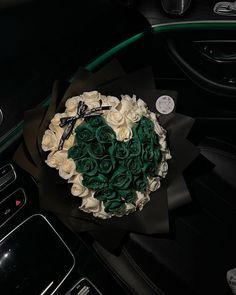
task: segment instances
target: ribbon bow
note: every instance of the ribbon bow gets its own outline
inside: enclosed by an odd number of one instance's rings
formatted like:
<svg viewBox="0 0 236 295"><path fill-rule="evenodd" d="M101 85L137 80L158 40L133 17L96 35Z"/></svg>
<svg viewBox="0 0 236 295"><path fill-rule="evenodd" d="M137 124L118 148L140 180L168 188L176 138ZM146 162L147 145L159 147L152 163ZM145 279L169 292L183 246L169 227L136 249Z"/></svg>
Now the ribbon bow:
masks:
<svg viewBox="0 0 236 295"><path fill-rule="evenodd" d="M77 119L89 117L92 117L100 115L102 110L108 110L112 107L110 106L102 106L102 101L100 98L99 102L100 106L95 108L92 108L90 111L86 112L86 111L88 107L83 101L79 101L76 115L71 117L65 117L60 119L60 124L58 125L62 128L65 127L65 129L62 135L58 146L58 150L62 150L65 140L67 140L70 136L72 132Z"/></svg>

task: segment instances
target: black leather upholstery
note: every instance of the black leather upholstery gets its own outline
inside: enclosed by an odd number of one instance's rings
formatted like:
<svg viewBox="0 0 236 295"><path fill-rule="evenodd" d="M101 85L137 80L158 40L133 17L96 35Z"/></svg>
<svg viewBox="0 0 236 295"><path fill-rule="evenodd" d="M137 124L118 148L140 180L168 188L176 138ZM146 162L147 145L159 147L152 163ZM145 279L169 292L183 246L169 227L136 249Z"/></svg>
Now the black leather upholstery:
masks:
<svg viewBox="0 0 236 295"><path fill-rule="evenodd" d="M215 173L221 177L225 182L235 188L236 188L236 175L235 171L236 163L236 147L232 145L222 141L211 138L206 138L205 140L201 142L200 147L201 149L201 153L212 162L215 164L215 170L214 168Z"/></svg>
<svg viewBox="0 0 236 295"><path fill-rule="evenodd" d="M96 247L97 252L105 258L106 264L128 285L131 294L161 294L160 289L166 294L213 294L226 295L231 293L226 280L226 271L236 266L236 241L235 237L236 209L235 187L236 181L236 148L223 142L211 138L203 141L200 146L203 155L215 164L215 168L210 172L194 180L189 185L192 194L193 202L186 206L170 213L171 233L166 236L145 236L132 233L120 256L116 257L108 253L100 247Z"/></svg>
<svg viewBox="0 0 236 295"><path fill-rule="evenodd" d="M155 295L153 294L161 295L165 294L151 281L148 276L138 265L129 253L126 248L123 248L119 256L116 256L112 254L105 249L99 244L95 242L94 247L97 252L102 259L102 260L113 273L115 273L119 280L121 280L126 287L128 288L129 292L128 294L147 295Z"/></svg>

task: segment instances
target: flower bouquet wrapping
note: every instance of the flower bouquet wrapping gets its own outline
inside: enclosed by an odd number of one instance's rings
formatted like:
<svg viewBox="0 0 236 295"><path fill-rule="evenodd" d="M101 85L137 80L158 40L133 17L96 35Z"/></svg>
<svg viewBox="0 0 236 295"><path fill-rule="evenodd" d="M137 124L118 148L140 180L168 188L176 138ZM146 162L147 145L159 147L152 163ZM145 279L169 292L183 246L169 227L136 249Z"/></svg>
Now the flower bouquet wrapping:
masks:
<svg viewBox="0 0 236 295"><path fill-rule="evenodd" d="M156 114L149 111L144 101L128 95L122 95L120 100L116 97L102 95L96 91L91 91L68 99L65 104L66 108L65 112L55 114L43 136L42 143L42 148L45 152L49 152L46 162L51 168L56 168L60 176L71 184L71 195L82 198L80 209L98 218L107 219L114 216L121 217L142 208L150 199L149 194L160 187L160 179L166 176L168 168L167 162L171 157L166 141L166 132L158 123Z"/></svg>
<svg viewBox="0 0 236 295"><path fill-rule="evenodd" d="M133 73L126 74L117 61L113 61L95 73L91 73L81 68L72 84L66 90L56 82L54 86L51 103L48 108L37 109L29 111L25 116L24 141L15 154L15 161L35 178L38 184L40 205L43 209L53 212L64 223L75 232L88 232L97 240L112 251L118 248L127 233L132 232L146 234L167 233L169 228L168 217L168 210L176 208L183 205L191 200L190 195L182 175L183 171L198 154L198 149L186 139L194 119L172 112L166 116L158 114L155 106L157 98L164 94L168 94L176 101L176 93L172 91L156 90L151 68L145 68Z"/></svg>

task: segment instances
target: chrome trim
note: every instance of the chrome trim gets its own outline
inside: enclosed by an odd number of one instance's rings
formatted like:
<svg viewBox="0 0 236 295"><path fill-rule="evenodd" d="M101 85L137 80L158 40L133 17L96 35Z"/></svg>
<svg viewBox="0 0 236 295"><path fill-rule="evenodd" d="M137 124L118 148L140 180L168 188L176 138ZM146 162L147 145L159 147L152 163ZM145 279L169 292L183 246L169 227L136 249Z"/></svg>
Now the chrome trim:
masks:
<svg viewBox="0 0 236 295"><path fill-rule="evenodd" d="M86 277L82 277L79 281L76 282L76 284L74 284L72 288L68 291L67 291L66 295L70 295L70 292L80 283L85 280L89 282L94 289L96 290L99 295L103 295L102 294L94 284L95 283L90 282L92 281ZM80 294L81 290L80 292L77 294Z"/></svg>
<svg viewBox="0 0 236 295"><path fill-rule="evenodd" d="M235 23L236 25L236 19L234 20L210 20L194 21L188 21L174 22L170 22L158 24L152 25L152 28L160 27L164 26L163 27L174 25L180 25L197 24L206 24L210 23L214 24L231 23Z"/></svg>
<svg viewBox="0 0 236 295"><path fill-rule="evenodd" d="M220 2L216 3L213 10L214 12L215 13L219 15L230 16L236 16L236 1L232 2L227 2L223 1L225 2Z"/></svg>
<svg viewBox="0 0 236 295"><path fill-rule="evenodd" d="M44 215L40 214L33 214L22 222L12 230L5 236L0 240L0 243L15 231L25 223L34 217L36 217L38 216L43 218L55 233L64 245L66 249L67 249L71 256L73 260L73 264L72 266L66 275L57 286L50 295L53 295L58 289L65 280L69 275L73 269L75 265L75 258L73 254L65 242L54 228Z"/></svg>
<svg viewBox="0 0 236 295"><path fill-rule="evenodd" d="M18 191L22 191L24 196L24 202L22 206L17 209L19 210L17 210L7 219L1 224L0 223L0 228L4 225L18 213L25 205L27 201L25 192L23 188L19 188L17 189L5 198L0 202L0 207L2 203L3 203L8 199L15 193Z"/></svg>
<svg viewBox="0 0 236 295"><path fill-rule="evenodd" d="M51 286L53 285L54 281L52 281L52 282L48 284L48 285L40 294L40 295L44 295Z"/></svg>

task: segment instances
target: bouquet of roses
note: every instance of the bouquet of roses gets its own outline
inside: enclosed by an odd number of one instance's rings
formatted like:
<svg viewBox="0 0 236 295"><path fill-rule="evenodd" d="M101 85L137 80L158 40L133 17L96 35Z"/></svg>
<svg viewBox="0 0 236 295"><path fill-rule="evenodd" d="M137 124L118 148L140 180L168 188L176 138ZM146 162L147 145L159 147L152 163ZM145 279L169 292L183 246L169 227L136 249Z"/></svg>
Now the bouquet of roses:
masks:
<svg viewBox="0 0 236 295"><path fill-rule="evenodd" d="M95 73L91 73L81 68L72 84L66 89L56 82L53 89L52 98L48 107L34 109L25 114L23 141L14 157L17 164L31 174L38 184L40 208L54 213L67 227L76 232L87 232L103 245L113 251L119 247L127 233L133 232L145 234L167 233L169 229L168 211L192 201L182 173L183 171L199 153L197 148L191 143L186 138L194 120L189 117L174 112L164 115L158 114L155 106L157 98L164 94L170 95L176 102L176 92L156 89L151 68L142 69L133 73L126 74L116 61L112 61Z"/></svg>

